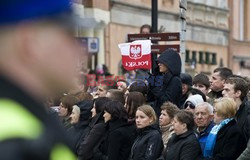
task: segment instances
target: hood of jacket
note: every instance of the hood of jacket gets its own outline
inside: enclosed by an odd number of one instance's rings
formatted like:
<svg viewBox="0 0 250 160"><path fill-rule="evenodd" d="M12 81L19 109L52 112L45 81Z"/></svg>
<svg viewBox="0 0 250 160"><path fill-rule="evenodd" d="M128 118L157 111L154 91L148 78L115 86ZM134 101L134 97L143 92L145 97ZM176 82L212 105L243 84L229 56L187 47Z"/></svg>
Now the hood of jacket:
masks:
<svg viewBox="0 0 250 160"><path fill-rule="evenodd" d="M193 95L188 98L185 102L184 105L188 102L190 102L196 106L196 105L205 101L203 100L202 96L197 94L198 95Z"/></svg>
<svg viewBox="0 0 250 160"><path fill-rule="evenodd" d="M180 56L177 52L172 49L168 49L165 51L158 57L157 62L160 63L161 63L167 66L169 70L172 74L172 75L177 76L179 76L181 72L181 60Z"/></svg>
<svg viewBox="0 0 250 160"><path fill-rule="evenodd" d="M89 121L92 115L91 111L92 107L92 101L90 100L85 100L80 102L76 105L80 108L80 116L79 120L80 124L82 122Z"/></svg>

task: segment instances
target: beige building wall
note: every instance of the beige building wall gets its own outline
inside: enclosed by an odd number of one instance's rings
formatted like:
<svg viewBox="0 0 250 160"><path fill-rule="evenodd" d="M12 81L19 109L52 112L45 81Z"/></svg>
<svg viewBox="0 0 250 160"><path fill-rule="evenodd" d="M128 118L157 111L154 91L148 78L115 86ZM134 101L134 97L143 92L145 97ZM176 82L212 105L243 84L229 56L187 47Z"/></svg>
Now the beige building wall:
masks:
<svg viewBox="0 0 250 160"><path fill-rule="evenodd" d="M246 42L234 41L233 40L232 45L233 46L231 52L234 53L232 58L233 68L232 68L234 73L237 74L246 76L250 76L250 42ZM242 67L240 66L240 62L244 60L245 62L246 67Z"/></svg>
<svg viewBox="0 0 250 160"><path fill-rule="evenodd" d="M244 28L245 32L245 39L246 41L250 41L250 0L245 0L245 6L244 4L245 8L244 12L245 18L244 17L245 22Z"/></svg>
<svg viewBox="0 0 250 160"><path fill-rule="evenodd" d="M192 57L192 51L196 51L196 57L197 63L196 61L196 66L194 69L191 63L186 63L186 72L187 72L193 75L197 74L202 72L208 75L210 75L215 68L220 67L220 65L227 66L228 66L227 60L228 58L228 50L227 46L221 46L209 44L193 42L189 41L186 44L186 49L189 50L190 56L191 59ZM206 57L205 52L214 53L216 54L216 64L205 64ZM204 63L202 64L199 63L199 52L203 52L203 57ZM212 57L210 54L210 62L212 62Z"/></svg>
<svg viewBox="0 0 250 160"><path fill-rule="evenodd" d="M236 0L232 0L230 6L230 7L234 6L234 8L231 8L230 17L230 18L234 19L233 20L230 25L232 26L232 31L233 39L235 39L239 40L240 38L240 24L239 26L240 21L239 16L240 18L240 10L239 1L241 0L234 1Z"/></svg>
<svg viewBox="0 0 250 160"><path fill-rule="evenodd" d="M199 51L208 52L216 55L217 64L199 64L197 61L196 68L191 67L190 63L186 63L186 71L194 73L197 72L203 72L210 74L213 70L215 68L221 65L220 60L222 59L224 67L228 66L228 37L229 33L228 14L228 5L226 1L219 0L212 3L205 0L189 0L188 2L187 23L188 21L186 37L187 40L186 47L190 52L194 50L197 51L197 60L199 60ZM118 45L120 43L124 43L128 33L138 33L141 25L146 24L151 24L151 0L113 0L113 2L110 9L111 21L105 30L105 61L112 74L118 74L121 57ZM162 26L165 28L165 32L180 32L179 5L179 0L158 0L158 29Z"/></svg>
<svg viewBox="0 0 250 160"><path fill-rule="evenodd" d="M230 55L229 59L230 67L236 75L237 74L246 76L250 76L250 14L250 0L239 0L237 1L233 0L229 0L230 13L230 17L229 21L231 25L230 26L230 30L233 32L230 32L229 47L229 55Z"/></svg>
<svg viewBox="0 0 250 160"><path fill-rule="evenodd" d="M111 72L116 75L119 74L121 59L121 54L117 44L121 43L125 43L127 39L127 34L132 33L139 33L140 26L144 24L151 24L151 0L114 0L110 11L111 17L111 21L105 30L105 52L106 56L105 57L106 63ZM176 18L178 18L179 8L179 2L175 0L158 0L158 29L161 25L165 28L165 31L175 32L180 30L180 22L176 21Z"/></svg>
<svg viewBox="0 0 250 160"><path fill-rule="evenodd" d="M136 27L127 26L114 23L110 23L107 29L106 30L106 47L107 45L106 52L106 64L110 69L111 73L118 74L119 66L120 68L119 63L121 60L121 55L120 51L118 47L118 44L123 43L125 43L127 39L127 34L130 33L138 33L139 31L140 30Z"/></svg>

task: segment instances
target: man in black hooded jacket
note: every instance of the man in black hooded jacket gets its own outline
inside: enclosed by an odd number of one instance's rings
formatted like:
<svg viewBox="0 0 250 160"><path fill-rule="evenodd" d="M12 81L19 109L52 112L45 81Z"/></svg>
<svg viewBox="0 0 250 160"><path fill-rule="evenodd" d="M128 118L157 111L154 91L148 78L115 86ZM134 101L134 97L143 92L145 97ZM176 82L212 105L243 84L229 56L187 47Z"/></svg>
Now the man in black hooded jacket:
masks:
<svg viewBox="0 0 250 160"><path fill-rule="evenodd" d="M181 61L180 57L178 53L171 49L168 49L162 53L157 60L158 66L155 70L154 75L152 75L147 79L149 84L148 99L149 102L153 102L153 107L159 117L160 114L160 108L163 103L169 101L175 104L179 107L180 107L180 99L182 95L182 85L180 77L181 67Z"/></svg>

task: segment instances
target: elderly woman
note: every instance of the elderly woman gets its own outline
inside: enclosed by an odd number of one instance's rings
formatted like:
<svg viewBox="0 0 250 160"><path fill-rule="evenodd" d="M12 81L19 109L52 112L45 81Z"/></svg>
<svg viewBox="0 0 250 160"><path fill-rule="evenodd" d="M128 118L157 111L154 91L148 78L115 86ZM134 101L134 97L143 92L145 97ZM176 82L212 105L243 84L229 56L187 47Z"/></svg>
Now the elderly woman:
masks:
<svg viewBox="0 0 250 160"><path fill-rule="evenodd" d="M193 130L194 126L194 120L192 112L181 110L174 117L173 124L174 132L175 132L170 139L165 150L164 151L162 157L158 159L161 160L194 160L198 159L201 155L201 150L200 145L195 135Z"/></svg>
<svg viewBox="0 0 250 160"><path fill-rule="evenodd" d="M215 101L214 116L214 121L216 125L213 127L207 139L207 143L206 143L204 151L204 156L206 159L213 160L235 160L239 156L246 146L246 143L240 131L239 127L238 127L234 118L237 110L235 101L233 99L227 98L222 98Z"/></svg>
<svg viewBox="0 0 250 160"><path fill-rule="evenodd" d="M78 123L79 122L80 114L80 108L76 105L74 105L72 111L71 115L70 116L70 123L73 125Z"/></svg>
<svg viewBox="0 0 250 160"><path fill-rule="evenodd" d="M138 108L136 112L136 124L138 131L138 135L135 141L131 150L130 160L153 160L157 159L160 155L162 151L163 147L163 144L161 135L157 121L156 114L154 110L151 106L147 105L143 105Z"/></svg>
<svg viewBox="0 0 250 160"><path fill-rule="evenodd" d="M159 118L159 123L162 134L163 144L164 142L164 148L165 148L168 142L168 141L171 137L174 132L173 126L172 122L175 115L179 110L179 108L177 106L170 102L165 102L161 107L161 114Z"/></svg>
<svg viewBox="0 0 250 160"><path fill-rule="evenodd" d="M71 121L70 122L72 126L68 129L67 128L67 132L73 142L74 148L75 153L76 153L79 147L81 138L85 135L85 129L87 128L90 121L91 115L92 101L86 101L88 100L80 102L76 105L73 106L73 108L72 112L70 116Z"/></svg>

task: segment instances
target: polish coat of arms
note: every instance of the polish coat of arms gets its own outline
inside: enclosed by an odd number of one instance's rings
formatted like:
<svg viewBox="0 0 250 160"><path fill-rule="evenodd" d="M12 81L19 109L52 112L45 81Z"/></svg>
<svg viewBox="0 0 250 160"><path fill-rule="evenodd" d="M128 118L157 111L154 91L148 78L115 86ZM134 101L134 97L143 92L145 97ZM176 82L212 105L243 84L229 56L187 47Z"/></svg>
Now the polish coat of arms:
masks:
<svg viewBox="0 0 250 160"><path fill-rule="evenodd" d="M129 57L132 59L136 59L134 60L139 59L142 57L142 52L141 54L142 50L141 45L130 45L130 52Z"/></svg>

